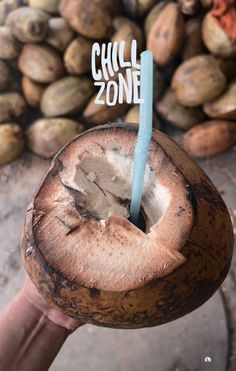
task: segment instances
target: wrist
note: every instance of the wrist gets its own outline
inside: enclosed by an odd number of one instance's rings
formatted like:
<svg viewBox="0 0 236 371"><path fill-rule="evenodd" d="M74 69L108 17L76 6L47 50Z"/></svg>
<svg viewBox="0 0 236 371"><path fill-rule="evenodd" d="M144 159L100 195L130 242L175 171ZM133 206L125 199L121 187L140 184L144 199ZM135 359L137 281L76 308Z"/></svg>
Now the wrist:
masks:
<svg viewBox="0 0 236 371"><path fill-rule="evenodd" d="M51 323L51 328L54 324L54 326L59 326L67 330L68 335L76 329L84 324L84 323L66 315L61 311L55 307L51 305L43 298L29 278L26 278L25 284L21 290L20 293L25 304L29 306L32 314L44 319L45 322Z"/></svg>
<svg viewBox="0 0 236 371"><path fill-rule="evenodd" d="M34 371L45 371L47 370L70 333L77 327L66 318L67 316L60 317L56 308L53 313L49 306L39 294L31 293L29 289L24 286L1 313L0 318L0 360L1 358L0 370L7 370L11 371L22 370L32 370L32 364Z"/></svg>

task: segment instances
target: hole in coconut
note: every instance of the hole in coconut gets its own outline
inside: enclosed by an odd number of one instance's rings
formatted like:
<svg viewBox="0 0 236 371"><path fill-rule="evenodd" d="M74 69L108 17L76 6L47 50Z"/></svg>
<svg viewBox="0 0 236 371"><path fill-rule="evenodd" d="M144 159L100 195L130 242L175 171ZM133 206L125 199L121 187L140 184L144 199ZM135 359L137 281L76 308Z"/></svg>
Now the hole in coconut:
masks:
<svg viewBox="0 0 236 371"><path fill-rule="evenodd" d="M145 233L146 233L146 221L142 210L140 210L140 212L138 222L138 223L134 225L141 230ZM131 220L131 217L129 217L128 220L133 224ZM129 207L130 209L130 206Z"/></svg>

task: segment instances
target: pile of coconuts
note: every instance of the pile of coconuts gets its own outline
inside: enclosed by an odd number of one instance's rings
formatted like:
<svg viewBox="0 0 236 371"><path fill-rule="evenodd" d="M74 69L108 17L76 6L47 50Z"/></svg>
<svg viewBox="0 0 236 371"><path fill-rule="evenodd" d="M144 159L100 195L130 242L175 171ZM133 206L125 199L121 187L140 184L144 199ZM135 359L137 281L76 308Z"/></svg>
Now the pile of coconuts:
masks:
<svg viewBox="0 0 236 371"><path fill-rule="evenodd" d="M182 144L185 150L191 155L198 158L213 156L230 148L236 141L236 43L212 14L213 0L181 0L177 1L135 0L0 0L0 165L4 165L19 157L26 146L41 157L50 158L63 146L81 132L93 126L111 122L122 116L126 122L139 122L138 106L123 104L112 107L94 104L96 93L92 79L90 61L93 42L126 41L127 48L126 59L130 57L130 46L133 39L137 40L138 52L148 49L153 52L155 64L154 99L153 105L154 115L154 127L163 130L170 124L183 131Z"/></svg>

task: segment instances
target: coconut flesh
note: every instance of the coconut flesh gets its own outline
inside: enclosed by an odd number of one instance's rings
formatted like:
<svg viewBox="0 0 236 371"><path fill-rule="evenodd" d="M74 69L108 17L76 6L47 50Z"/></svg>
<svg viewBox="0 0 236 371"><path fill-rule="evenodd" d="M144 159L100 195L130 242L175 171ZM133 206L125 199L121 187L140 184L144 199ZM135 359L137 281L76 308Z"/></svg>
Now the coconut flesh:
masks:
<svg viewBox="0 0 236 371"><path fill-rule="evenodd" d="M178 169L155 141L151 142L149 159L146 171L141 211L145 222L145 227L143 231L129 221L129 210L132 184L133 156L136 137L135 132L127 131L127 135L121 135L121 131L113 129L112 137L108 132L94 130L79 137L60 153L40 189L34 202L33 232L35 241L48 264L68 279L84 287L110 291L120 291L131 290L143 287L159 277L164 277L186 262L186 258L180 252L190 234L194 218L191 204L188 199L189 189L186 180Z"/></svg>
<svg viewBox="0 0 236 371"><path fill-rule="evenodd" d="M129 204L130 192L132 185L132 180L133 162L131 158L127 158L113 151L106 151L104 158L96 157L88 157L72 168L68 168L61 176L61 180L64 185L80 193L80 201L86 210L85 212L90 213L93 217L98 219L103 224L107 218L113 215L128 219L130 215L129 212ZM146 231L149 231L151 226L159 220L169 205L171 196L167 188L155 183L155 174L152 173L148 164L147 166L144 187L144 195L143 208L145 208ZM151 203L155 198L159 199L155 209L151 208Z"/></svg>

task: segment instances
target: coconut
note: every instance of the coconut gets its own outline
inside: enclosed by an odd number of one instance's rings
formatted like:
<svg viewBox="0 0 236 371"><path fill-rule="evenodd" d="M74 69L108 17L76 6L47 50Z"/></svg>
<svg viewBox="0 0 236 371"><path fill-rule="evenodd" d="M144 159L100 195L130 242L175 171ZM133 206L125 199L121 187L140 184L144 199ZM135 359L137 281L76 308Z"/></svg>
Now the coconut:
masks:
<svg viewBox="0 0 236 371"><path fill-rule="evenodd" d="M5 27L0 27L0 46L1 44L0 51L0 58L4 60L13 59L17 58L19 55L21 51L21 45L20 45L12 34L10 29L9 28L4 26Z"/></svg>
<svg viewBox="0 0 236 371"><path fill-rule="evenodd" d="M22 131L18 124L11 123L0 124L0 166L4 165L16 159L22 152L24 145L24 140Z"/></svg>
<svg viewBox="0 0 236 371"><path fill-rule="evenodd" d="M236 45L234 39L233 41L224 29L221 26L216 18L212 16L211 11L205 16L202 27L202 32L203 40L205 44L211 53L224 57L228 57L236 55Z"/></svg>
<svg viewBox="0 0 236 371"><path fill-rule="evenodd" d="M169 3L162 9L156 20L152 26L147 36L147 48L153 52L154 59L159 65L164 66L168 65L179 53L184 44L185 36L185 25L184 21L183 16L180 11L178 4L174 3Z"/></svg>
<svg viewBox="0 0 236 371"><path fill-rule="evenodd" d="M182 60L186 60L198 55L204 54L206 53L206 49L203 42L201 28L202 30L202 20L199 18L192 18L186 22L186 38L184 47L182 53Z"/></svg>
<svg viewBox="0 0 236 371"><path fill-rule="evenodd" d="M93 43L83 37L79 36L71 42L65 52L64 56L64 60L65 66L68 72L69 73L73 75L78 75L89 72L91 69L91 55Z"/></svg>
<svg viewBox="0 0 236 371"><path fill-rule="evenodd" d="M20 118L24 113L26 113L27 106L25 100L22 96L22 95L16 92L11 92L7 93L1 93L0 96L0 123L9 121L16 118Z"/></svg>
<svg viewBox="0 0 236 371"><path fill-rule="evenodd" d="M78 113L82 111L90 98L94 92L94 87L92 82L89 78L85 77L78 77L68 76L53 83L47 87L43 95L41 103L41 109L45 116L50 117L55 117L63 115L68 115Z"/></svg>
<svg viewBox="0 0 236 371"><path fill-rule="evenodd" d="M39 10L28 7L22 7L13 11L8 15L7 19L6 24L11 30L14 36L20 41L24 43L38 42L44 40L48 27L49 16L46 13Z"/></svg>
<svg viewBox="0 0 236 371"><path fill-rule="evenodd" d="M77 137L57 155L27 212L25 227L21 244L21 254L24 265L33 282L46 300L67 314L84 322L104 326L119 328L139 328L159 325L183 316L203 304L218 288L224 279L229 269L233 247L233 229L228 211L220 195L207 176L188 156L179 146L161 132L154 131L151 143L146 171L141 209L144 221L143 230L129 222L129 209L132 181L134 151L137 138L137 125L121 124L100 126Z"/></svg>
<svg viewBox="0 0 236 371"><path fill-rule="evenodd" d="M180 104L177 100L175 93L170 89L168 89L162 98L156 105L157 112L160 114L163 119L175 126L183 130L187 130L194 126L203 121L204 117L205 117L200 107L186 107Z"/></svg>
<svg viewBox="0 0 236 371"><path fill-rule="evenodd" d="M114 20L113 25L114 31L115 31L111 39L112 43L117 42L125 41L124 55L124 59L126 60L130 60L131 56L131 45L133 40L137 40L137 52L138 54L142 51L143 47L143 34L141 29L136 23L131 21L127 18L123 17L116 17Z"/></svg>
<svg viewBox="0 0 236 371"><path fill-rule="evenodd" d="M9 13L16 9L20 6L21 6L23 1L19 0L1 0L0 3L0 26L4 25L7 17Z"/></svg>
<svg viewBox="0 0 236 371"><path fill-rule="evenodd" d="M56 18L50 18L49 22L49 26L47 36L45 41L50 45L55 48L62 52L64 51L69 44L72 39L74 35L73 31L67 22L67 21L62 18L58 17Z"/></svg>
<svg viewBox="0 0 236 371"><path fill-rule="evenodd" d="M206 103L203 107L204 111L209 117L223 119L236 120L236 81L232 81L234 82L230 83L226 90L220 97L209 103Z"/></svg>
<svg viewBox="0 0 236 371"><path fill-rule="evenodd" d="M105 6L101 2L82 0L61 0L60 5L60 12L62 16L66 19L72 28L80 34L88 38L95 39L107 39L111 33L112 27L112 18L109 12Z"/></svg>
<svg viewBox="0 0 236 371"><path fill-rule="evenodd" d="M179 1L181 11L183 14L191 16L198 14L201 8L200 4L200 0L179 0L178 3Z"/></svg>
<svg viewBox="0 0 236 371"><path fill-rule="evenodd" d="M123 1L125 11L132 17L136 18L145 16L154 5L155 5L156 1L157 0L127 0Z"/></svg>
<svg viewBox="0 0 236 371"><path fill-rule="evenodd" d="M200 0L202 7L205 9L212 7L213 3L213 0Z"/></svg>
<svg viewBox="0 0 236 371"><path fill-rule="evenodd" d="M43 83L48 83L52 82L56 80L63 75L64 71L63 63L60 55L56 51L51 48L47 46L40 45L34 44L28 44L30 45L25 45L19 59L19 67L22 73L29 77L31 79L36 82Z"/></svg>
<svg viewBox="0 0 236 371"><path fill-rule="evenodd" d="M77 122L69 119L63 118L57 118L55 119L41 119L32 124L27 131L26 135L27 139L27 143L31 150L35 153L41 156L46 158L50 158L54 156L65 144L72 140L75 136L84 131L84 126Z"/></svg>
<svg viewBox="0 0 236 371"><path fill-rule="evenodd" d="M201 158L210 157L216 155L225 151L231 147L232 145L236 144L236 122L232 122L220 120L213 120L204 122L196 126L183 135L183 147L190 155L194 157Z"/></svg>
<svg viewBox="0 0 236 371"><path fill-rule="evenodd" d="M36 83L26 76L25 75L22 79L22 90L25 98L28 104L33 107L40 107L41 100L46 86Z"/></svg>
<svg viewBox="0 0 236 371"><path fill-rule="evenodd" d="M224 75L219 66L219 64L213 56L207 55L202 55L191 58L179 65L174 74L172 80L172 87L176 94L178 101L182 104L188 106L197 106L211 101L221 94L225 88L226 84L226 80Z"/></svg>
<svg viewBox="0 0 236 371"><path fill-rule="evenodd" d="M45 0L28 0L28 3L30 7L34 8L39 9L48 13L58 13L59 9L60 0L49 0L51 1Z"/></svg>
<svg viewBox="0 0 236 371"><path fill-rule="evenodd" d="M126 112L128 108L128 104L126 103L118 104L118 103L112 106L110 106L106 104L99 104L95 103L95 100L97 96L97 94L95 94L90 100L83 113L83 116L87 123L91 125L100 125L114 120L118 117L122 115ZM100 100L105 101L106 97L106 90L100 95ZM113 96L113 91L111 88L110 93L110 98L112 102Z"/></svg>
<svg viewBox="0 0 236 371"><path fill-rule="evenodd" d="M152 8L152 9L148 14L145 20L144 27L146 35L148 35L151 28L156 21L159 16L160 15L162 10L167 4L167 3L165 0L160 2Z"/></svg>
<svg viewBox="0 0 236 371"><path fill-rule="evenodd" d="M123 6L122 1L106 0L92 0L100 6L104 7L108 13L112 16L115 16L121 13Z"/></svg>
<svg viewBox="0 0 236 371"><path fill-rule="evenodd" d="M128 123L135 124L139 124L140 122L140 114L139 109L140 109L138 105L134 105L128 112L125 117L125 121ZM158 129L160 129L160 121L154 111L153 113L153 128Z"/></svg>

